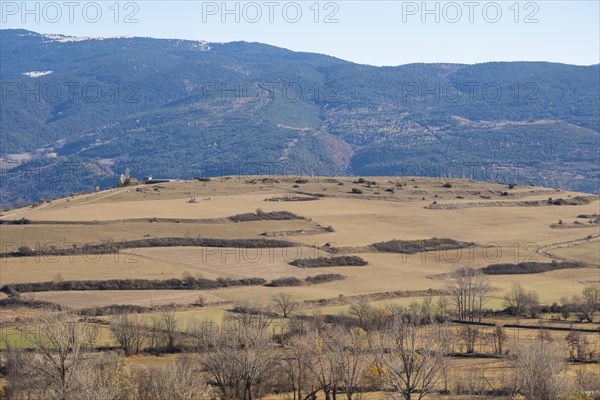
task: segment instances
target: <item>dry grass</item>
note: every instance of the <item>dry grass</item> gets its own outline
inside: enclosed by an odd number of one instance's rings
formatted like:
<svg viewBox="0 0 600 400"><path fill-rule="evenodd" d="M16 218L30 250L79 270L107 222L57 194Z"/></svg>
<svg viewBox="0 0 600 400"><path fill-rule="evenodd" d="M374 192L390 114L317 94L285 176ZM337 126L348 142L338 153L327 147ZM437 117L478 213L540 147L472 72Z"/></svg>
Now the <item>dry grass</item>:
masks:
<svg viewBox="0 0 600 400"><path fill-rule="evenodd" d="M37 292L31 295L36 299L55 303L75 309L99 307L117 304L147 306L149 307L162 304L183 304L188 305L192 303L201 295L205 298L208 303L215 302L220 302L224 300L212 292L202 291L161 290L119 291L105 290L107 291L67 291Z"/></svg>
<svg viewBox="0 0 600 400"><path fill-rule="evenodd" d="M70 280L137 279L160 279L181 278L186 272L194 276L201 274L206 278L212 279L223 275L211 273L193 266L174 261L165 262L144 257L138 254L125 252L120 254L108 254L84 256L58 256L11 258L0 259L0 283L5 284L24 282L35 282L52 281L58 278L58 274L64 280Z"/></svg>
<svg viewBox="0 0 600 400"><path fill-rule="evenodd" d="M2 252L13 251L23 245L33 248L53 245L59 248L69 248L76 243L82 245L87 243L98 244L111 240L117 242L137 240L147 238L176 237L200 237L240 239L263 238L262 232L275 232L289 230L308 230L315 229L315 224L306 220L292 220L280 221L273 220L269 221L256 221L239 223L205 224L201 223L143 222L121 222L108 225L4 225L0 227L3 236L0 243Z"/></svg>
<svg viewBox="0 0 600 400"><path fill-rule="evenodd" d="M589 243L581 244L569 247L559 248L549 251L553 254L563 258L575 260L580 260L591 264L600 265L600 242ZM600 279L600 276L597 277Z"/></svg>
<svg viewBox="0 0 600 400"><path fill-rule="evenodd" d="M127 363L133 367L154 368L163 368L170 365L174 362L179 358L179 354L166 354L168 355L150 356L133 356L127 358Z"/></svg>
<svg viewBox="0 0 600 400"><path fill-rule="evenodd" d="M333 269L322 268L306 269L295 267L288 264L289 262L299 258L313 257L317 255L328 255L324 251L304 246L297 246L288 248L259 248L255 249L233 248L180 247L176 248L148 248L139 250L139 255L151 260L168 264L173 260L191 267L202 272L234 278L241 277L261 277L268 280L291 276L303 278L321 273L322 270L331 272Z"/></svg>

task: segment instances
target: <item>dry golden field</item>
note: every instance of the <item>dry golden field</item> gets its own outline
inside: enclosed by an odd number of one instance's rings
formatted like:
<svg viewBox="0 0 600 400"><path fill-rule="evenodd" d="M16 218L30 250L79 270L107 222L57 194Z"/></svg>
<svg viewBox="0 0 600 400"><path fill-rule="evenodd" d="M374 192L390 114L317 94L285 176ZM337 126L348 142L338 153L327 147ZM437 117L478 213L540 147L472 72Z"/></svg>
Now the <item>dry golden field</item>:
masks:
<svg viewBox="0 0 600 400"><path fill-rule="evenodd" d="M64 247L74 243L89 243L96 244L111 241L119 242L142 239L148 237L154 238L167 237L200 237L244 239L261 237L261 233L287 231L314 230L316 224L306 220L289 220L287 221L253 221L242 223L205 223L183 222L121 222L108 224L88 225L79 224L9 225L2 226L2 230L4 251L10 250L12 246L20 246L25 245L31 248L49 246Z"/></svg>
<svg viewBox="0 0 600 400"><path fill-rule="evenodd" d="M117 303L151 307L156 305L165 304L192 304L199 296L203 296L208 304L225 301L213 292L205 291L163 290L137 290L119 291L107 290L97 291L91 290L89 291L63 291L41 292L34 294L34 298L41 300L63 305L74 309L100 307L111 305Z"/></svg>
<svg viewBox="0 0 600 400"><path fill-rule="evenodd" d="M576 260L580 260L591 264L600 265L600 246L596 243L587 243L566 247L558 248L550 251L555 255L565 259Z"/></svg>
<svg viewBox="0 0 600 400"><path fill-rule="evenodd" d="M452 188L442 187L446 181L432 178L368 178L377 184L353 183L354 178L305 178L307 182L296 184L293 179L278 177L266 181L237 178L216 178L209 182L182 181L117 189L56 200L32 208L12 210L1 217L7 220L25 218L32 221L52 221L56 224L0 225L2 252L13 251L23 245L33 248L68 248L76 243L80 245L164 237L249 239L270 237L295 242L294 247L279 249L243 249L174 247L130 249L117 254L4 258L0 262L0 280L1 284L57 280L152 279L180 278L185 274L213 279L219 277L261 277L268 280L290 276L302 278L332 272L343 274L348 279L319 285L286 288L298 301L400 290L417 290L442 287L443 283L439 276L461 266L481 267L498 262L547 261L554 257L587 262L593 267L599 265L600 249L598 224L576 229L555 229L550 226L561 220L571 223L581 214L593 214L599 212L600 202L596 199L588 204L571 206L523 205L526 201L577 197L582 194L537 187L518 187L510 189L505 185L451 179ZM584 284L600 280L600 269L591 268L548 272L540 274L491 276L491 282L496 291L491 306L500 306L502 293L516 281L538 291L542 302L547 303L578 293ZM456 251L403 254L378 253L364 248L372 243L394 239L411 240L434 237L448 238L475 243L475 247ZM368 266L302 269L287 264L294 259L328 255L321 246L327 243L368 260ZM217 290L213 294L228 301L254 300L266 301L279 289L260 286ZM307 219L276 221L220 222L216 219L257 210L292 212ZM40 297L64 304L88 306L95 299L105 304L99 297L84 293L40 293ZM140 303L142 295L116 294L104 297L116 303ZM300 196L319 195L315 201L264 201L291 195ZM450 209L428 209L433 202L443 205L463 204L468 208ZM174 301L172 296L152 296L153 304ZM333 226L334 232L318 231L319 226ZM360 188L364 194L350 194L351 188ZM170 219L153 223L152 218ZM188 203L193 196L197 203Z"/></svg>

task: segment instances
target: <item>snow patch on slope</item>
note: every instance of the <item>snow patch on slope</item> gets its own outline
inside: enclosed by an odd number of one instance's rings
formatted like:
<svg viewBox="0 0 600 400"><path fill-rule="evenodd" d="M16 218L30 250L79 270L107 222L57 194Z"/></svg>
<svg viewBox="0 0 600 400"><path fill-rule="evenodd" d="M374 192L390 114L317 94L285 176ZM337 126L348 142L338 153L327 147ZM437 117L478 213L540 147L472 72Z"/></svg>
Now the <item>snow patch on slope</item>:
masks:
<svg viewBox="0 0 600 400"><path fill-rule="evenodd" d="M50 70L46 71L35 71L25 72L21 74L23 75L32 78L36 78L47 75L48 75L54 72Z"/></svg>
<svg viewBox="0 0 600 400"><path fill-rule="evenodd" d="M119 39L125 39L131 37L125 36L110 36L88 37L84 37L68 36L56 34L44 34L43 36L49 41L65 43L63 42L77 42L91 40L98 40Z"/></svg>

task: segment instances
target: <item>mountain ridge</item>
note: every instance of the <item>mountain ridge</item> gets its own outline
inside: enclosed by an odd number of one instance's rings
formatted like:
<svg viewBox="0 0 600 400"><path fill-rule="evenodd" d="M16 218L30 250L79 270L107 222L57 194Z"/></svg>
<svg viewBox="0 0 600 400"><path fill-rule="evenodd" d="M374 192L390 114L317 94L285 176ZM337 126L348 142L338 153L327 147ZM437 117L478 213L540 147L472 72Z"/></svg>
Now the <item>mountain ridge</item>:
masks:
<svg viewBox="0 0 600 400"><path fill-rule="evenodd" d="M61 42L44 40L41 34L20 30L0 30L2 94L0 164L3 171L0 192L2 203L53 197L114 184L118 176L127 169L136 177L147 175L187 178L238 169L237 165L256 165L254 174L267 173L276 165L279 170L291 169L298 175L316 173L305 165L322 165L319 174L400 175L421 164L423 175L439 174L440 166L460 164L486 170L494 169L495 180L517 180L514 170L519 168L519 184L532 183L590 192L598 192L598 169L600 65L582 66L542 62L494 62L475 64L417 63L391 67L367 66L316 53L296 52L271 45L239 41L221 44L205 42L211 49L204 52L193 46L203 42L174 39L126 38ZM82 88L100 90L102 96L90 97ZM60 99L49 98L49 90L61 88ZM215 163L225 167L214 170Z"/></svg>

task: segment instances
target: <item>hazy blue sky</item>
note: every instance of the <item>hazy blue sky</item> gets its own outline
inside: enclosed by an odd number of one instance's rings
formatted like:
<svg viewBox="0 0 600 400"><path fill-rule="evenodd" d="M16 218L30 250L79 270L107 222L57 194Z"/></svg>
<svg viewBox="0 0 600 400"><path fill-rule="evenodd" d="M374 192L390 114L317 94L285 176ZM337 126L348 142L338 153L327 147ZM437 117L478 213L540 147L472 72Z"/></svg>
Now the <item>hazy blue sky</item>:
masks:
<svg viewBox="0 0 600 400"><path fill-rule="evenodd" d="M374 65L395 65L418 62L452 62L467 63L522 60L559 62L584 65L600 63L600 1L458 1L454 2L356 1L258 1L254 2L166 1L72 1L68 0L27 2L1 0L0 4L2 28L22 28L44 33L58 33L80 36L143 36L227 42L239 40L261 42L300 51L324 53L355 62Z"/></svg>

